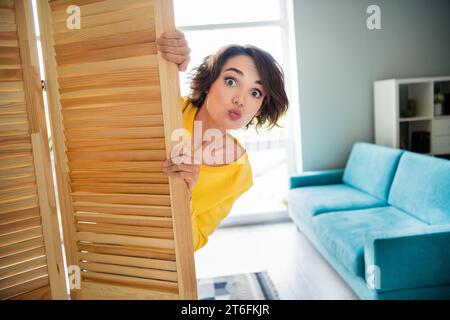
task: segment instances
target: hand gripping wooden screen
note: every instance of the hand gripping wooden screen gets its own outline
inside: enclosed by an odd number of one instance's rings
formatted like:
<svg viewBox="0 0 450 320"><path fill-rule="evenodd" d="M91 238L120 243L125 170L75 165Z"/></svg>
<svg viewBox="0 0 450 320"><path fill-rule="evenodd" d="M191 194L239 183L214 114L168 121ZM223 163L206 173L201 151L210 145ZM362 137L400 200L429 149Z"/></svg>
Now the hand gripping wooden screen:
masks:
<svg viewBox="0 0 450 320"><path fill-rule="evenodd" d="M47 132L43 102L41 92L35 33L30 2L19 0L15 1L0 0L0 299L67 299L67 292L51 170Z"/></svg>
<svg viewBox="0 0 450 320"><path fill-rule="evenodd" d="M196 283L187 189L184 180L169 179L162 173L161 162L168 158L175 141L170 140L173 129L182 128L177 67L161 58L156 52L155 37L165 31L174 30L172 3L168 0L78 0L60 0L56 1L37 1L46 70L48 99L51 117L64 236L68 264L81 267L81 288L71 292L74 299L196 299ZM67 24L69 5L77 5L80 13L80 29L69 29Z"/></svg>

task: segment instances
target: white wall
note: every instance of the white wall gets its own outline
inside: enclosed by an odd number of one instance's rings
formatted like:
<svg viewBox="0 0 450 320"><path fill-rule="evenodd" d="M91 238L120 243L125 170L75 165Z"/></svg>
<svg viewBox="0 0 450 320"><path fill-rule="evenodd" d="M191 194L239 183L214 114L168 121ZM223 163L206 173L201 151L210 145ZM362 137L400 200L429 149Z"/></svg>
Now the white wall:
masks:
<svg viewBox="0 0 450 320"><path fill-rule="evenodd" d="M450 75L450 0L444 0L318 0L294 0L294 9L298 70L303 165L304 171L337 168L344 166L352 145L356 141L374 142L373 94L372 89L373 82L379 79ZM366 26L367 7L372 4L380 6L382 30L369 31Z"/></svg>

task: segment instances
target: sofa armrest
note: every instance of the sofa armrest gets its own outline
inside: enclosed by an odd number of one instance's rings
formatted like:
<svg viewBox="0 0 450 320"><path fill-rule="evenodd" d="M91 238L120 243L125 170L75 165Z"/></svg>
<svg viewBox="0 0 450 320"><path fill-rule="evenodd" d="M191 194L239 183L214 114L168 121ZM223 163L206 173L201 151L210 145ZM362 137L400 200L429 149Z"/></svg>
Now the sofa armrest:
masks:
<svg viewBox="0 0 450 320"><path fill-rule="evenodd" d="M342 183L342 179L344 171L344 169L337 169L333 170L313 171L304 172L302 174L290 176L290 189L301 187L322 185L337 184Z"/></svg>
<svg viewBox="0 0 450 320"><path fill-rule="evenodd" d="M366 282L369 288L379 291L388 291L420 287L443 285L450 285L450 224L445 225L427 226L413 229L383 232L383 231L370 232L366 235L365 252Z"/></svg>

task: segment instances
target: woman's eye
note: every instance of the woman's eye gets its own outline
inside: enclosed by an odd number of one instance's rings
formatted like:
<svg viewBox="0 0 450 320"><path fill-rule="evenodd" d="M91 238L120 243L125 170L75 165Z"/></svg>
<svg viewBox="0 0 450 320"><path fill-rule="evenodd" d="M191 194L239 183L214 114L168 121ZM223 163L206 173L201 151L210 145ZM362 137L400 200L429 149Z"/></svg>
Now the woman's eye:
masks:
<svg viewBox="0 0 450 320"><path fill-rule="evenodd" d="M232 87L236 86L236 80L232 78L227 78L226 77L225 82L228 86L234 86Z"/></svg>
<svg viewBox="0 0 450 320"><path fill-rule="evenodd" d="M256 90L252 90L252 93L251 93L254 97L258 98L262 97L262 94L260 90L254 89Z"/></svg>

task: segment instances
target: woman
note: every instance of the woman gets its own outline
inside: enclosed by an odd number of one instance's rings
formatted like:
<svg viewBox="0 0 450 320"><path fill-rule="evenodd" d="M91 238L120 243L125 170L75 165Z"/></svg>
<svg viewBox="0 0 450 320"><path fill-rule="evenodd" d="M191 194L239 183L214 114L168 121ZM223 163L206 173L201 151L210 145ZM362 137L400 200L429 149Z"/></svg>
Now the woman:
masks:
<svg viewBox="0 0 450 320"><path fill-rule="evenodd" d="M173 156L163 163L163 171L166 175L180 177L184 179L188 185L191 196L191 207L194 250L198 250L206 244L209 236L229 213L235 200L250 188L253 184L251 168L245 148L227 131L243 128L248 128L254 124L257 128L267 124L272 129L287 111L288 101L284 88L284 78L282 70L270 54L256 47L232 45L221 49L216 53L205 58L202 64L193 71L191 78L191 92L189 96L182 99L183 125L194 141L200 137L201 143L194 143L195 148L203 149L201 162L199 165L196 151L186 147L183 154ZM182 58L174 59L177 54L189 52L183 36L176 42L172 38L164 39L164 35L158 41L158 48L166 59L178 63L181 69L187 65Z"/></svg>

